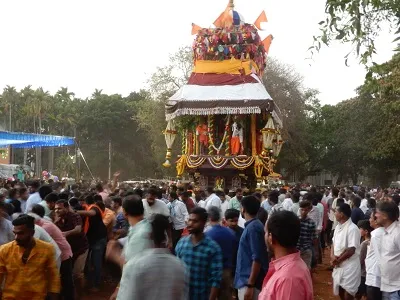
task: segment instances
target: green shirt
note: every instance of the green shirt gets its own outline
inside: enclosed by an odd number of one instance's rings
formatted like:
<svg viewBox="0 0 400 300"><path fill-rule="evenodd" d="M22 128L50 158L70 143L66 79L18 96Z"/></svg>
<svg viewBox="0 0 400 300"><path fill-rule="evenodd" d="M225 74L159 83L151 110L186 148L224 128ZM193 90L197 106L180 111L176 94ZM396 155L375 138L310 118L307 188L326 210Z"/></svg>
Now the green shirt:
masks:
<svg viewBox="0 0 400 300"><path fill-rule="evenodd" d="M230 199L228 208L231 209L235 209L239 211L240 211L241 205L240 201L238 200L236 196Z"/></svg>

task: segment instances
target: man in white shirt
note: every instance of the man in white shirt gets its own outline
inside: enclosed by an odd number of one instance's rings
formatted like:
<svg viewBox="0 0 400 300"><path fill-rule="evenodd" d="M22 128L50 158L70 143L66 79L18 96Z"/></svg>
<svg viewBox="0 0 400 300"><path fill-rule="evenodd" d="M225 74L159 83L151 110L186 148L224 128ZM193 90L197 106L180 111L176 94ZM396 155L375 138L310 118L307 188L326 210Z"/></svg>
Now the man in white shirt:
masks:
<svg viewBox="0 0 400 300"><path fill-rule="evenodd" d="M205 201L205 208L207 211L210 207L214 206L220 209L221 209L221 199L214 193L214 189L211 187L209 187L206 192L206 195L207 197Z"/></svg>
<svg viewBox="0 0 400 300"><path fill-rule="evenodd" d="M173 248L175 248L182 235L184 228L186 228L186 223L189 217L189 214L187 210L186 206L183 202L179 201L177 193L171 192L169 196L169 203L167 204L170 214L170 220L172 224L172 238Z"/></svg>
<svg viewBox="0 0 400 300"><path fill-rule="evenodd" d="M168 208L166 204L161 200L157 200L158 193L157 189L151 188L147 191L146 198L147 199L143 199L144 214L144 218L150 221L151 222L153 217L157 214L160 214L165 216L169 218L170 217L170 213ZM170 228L167 232L168 236L168 248L172 249L173 246L172 241L172 235L171 230Z"/></svg>
<svg viewBox="0 0 400 300"><path fill-rule="evenodd" d="M392 300L400 300L400 225L398 221L399 215L398 206L393 202L385 202L383 201L378 204L376 214L376 222L384 228L381 244L380 269L381 273L381 288L383 299Z"/></svg>
<svg viewBox="0 0 400 300"><path fill-rule="evenodd" d="M353 299L358 290L361 280L361 266L359 257L360 251L360 241L361 237L359 229L351 220L351 207L347 204L342 204L336 208L335 216L338 222L333 238L333 246L331 249L331 263L334 268L332 275L333 279L333 289L335 295L340 295L340 299Z"/></svg>
<svg viewBox="0 0 400 300"><path fill-rule="evenodd" d="M33 181L28 185L30 193L30 195L26 203L25 211L23 212L27 213L30 212L33 206L40 203L42 200L39 194L40 183L38 180L34 180L36 181Z"/></svg>
<svg viewBox="0 0 400 300"><path fill-rule="evenodd" d="M374 229L371 233L371 237L370 244L368 248L367 253L365 260L366 275L367 299L382 299L382 294L380 288L381 284L381 280L379 263L381 255L381 249L382 239L384 232L384 228L379 225L376 221L376 212L372 211L369 221L372 228Z"/></svg>

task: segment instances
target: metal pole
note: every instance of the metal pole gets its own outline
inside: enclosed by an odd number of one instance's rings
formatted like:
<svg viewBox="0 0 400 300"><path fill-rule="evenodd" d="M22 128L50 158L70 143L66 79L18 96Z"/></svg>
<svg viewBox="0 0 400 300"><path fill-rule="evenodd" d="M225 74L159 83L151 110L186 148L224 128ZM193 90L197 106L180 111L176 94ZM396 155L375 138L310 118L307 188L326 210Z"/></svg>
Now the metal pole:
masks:
<svg viewBox="0 0 400 300"><path fill-rule="evenodd" d="M109 182L111 179L111 167L112 165L111 166L112 161L111 163L112 151L112 147L111 140L109 140L109 162L108 177Z"/></svg>

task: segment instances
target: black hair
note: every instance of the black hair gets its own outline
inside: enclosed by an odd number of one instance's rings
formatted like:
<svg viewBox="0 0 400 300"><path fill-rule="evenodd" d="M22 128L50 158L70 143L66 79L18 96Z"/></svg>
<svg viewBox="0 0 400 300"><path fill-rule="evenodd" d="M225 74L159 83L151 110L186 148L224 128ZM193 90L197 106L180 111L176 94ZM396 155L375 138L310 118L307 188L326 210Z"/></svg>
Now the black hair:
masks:
<svg viewBox="0 0 400 300"><path fill-rule="evenodd" d="M21 195L25 193L28 189L24 187L20 188L18 190L19 195Z"/></svg>
<svg viewBox="0 0 400 300"><path fill-rule="evenodd" d="M35 226L35 220L33 217L26 214L20 214L16 219L12 221L13 226L19 226L24 225L28 228L34 230Z"/></svg>
<svg viewBox="0 0 400 300"><path fill-rule="evenodd" d="M114 197L113 196L112 201L120 206L122 206L122 201L121 197Z"/></svg>
<svg viewBox="0 0 400 300"><path fill-rule="evenodd" d="M373 198L368 198L368 208L375 209L376 207L376 200Z"/></svg>
<svg viewBox="0 0 400 300"><path fill-rule="evenodd" d="M240 216L240 212L238 210L234 209L227 209L225 213L225 220L233 219L235 218L239 218Z"/></svg>
<svg viewBox="0 0 400 300"><path fill-rule="evenodd" d="M97 201L96 204L102 211L103 212L104 212L106 207L105 206L104 202L100 201Z"/></svg>
<svg viewBox="0 0 400 300"><path fill-rule="evenodd" d="M142 199L137 195L132 195L124 198L122 206L127 215L134 217L141 216L144 214L144 208Z"/></svg>
<svg viewBox="0 0 400 300"><path fill-rule="evenodd" d="M176 192L170 192L169 196L173 199L175 199L173 200L179 199L179 198Z"/></svg>
<svg viewBox="0 0 400 300"><path fill-rule="evenodd" d="M240 193L244 191L240 188L237 188L236 191L236 193Z"/></svg>
<svg viewBox="0 0 400 300"><path fill-rule="evenodd" d="M44 185L40 187L38 191L40 196L42 200L46 198L47 195L53 192L53 191L50 185Z"/></svg>
<svg viewBox="0 0 400 300"><path fill-rule="evenodd" d="M28 183L28 187L29 186L33 188L38 189L40 186L40 181L38 180L32 180L32 181Z"/></svg>
<svg viewBox="0 0 400 300"><path fill-rule="evenodd" d="M241 204L242 206L245 210L250 216L256 216L258 212L260 207L260 203L259 199L254 196L247 196L242 199Z"/></svg>
<svg viewBox="0 0 400 300"><path fill-rule="evenodd" d="M13 188L14 189L10 189L8 193L8 195L10 199L14 199L18 193L18 190Z"/></svg>
<svg viewBox="0 0 400 300"><path fill-rule="evenodd" d="M307 200L304 200L299 203L299 207L305 209L303 208L312 209L312 205L313 206L311 202Z"/></svg>
<svg viewBox="0 0 400 300"><path fill-rule="evenodd" d="M157 189L152 187L153 188L149 188L147 192L147 194L153 196L157 197L158 193Z"/></svg>
<svg viewBox="0 0 400 300"><path fill-rule="evenodd" d="M342 198L338 198L336 202L336 207L338 207L343 204L345 204L345 200Z"/></svg>
<svg viewBox="0 0 400 300"><path fill-rule="evenodd" d="M360 220L357 225L360 228L368 231L369 236L370 234L373 230L373 229L370 224L369 220Z"/></svg>
<svg viewBox="0 0 400 300"><path fill-rule="evenodd" d="M45 200L46 202L55 203L59 200L60 200L60 199L57 193L53 192L49 194L45 197L44 201Z"/></svg>
<svg viewBox="0 0 400 300"><path fill-rule="evenodd" d="M287 211L279 211L270 216L267 225L268 232L282 247L289 248L295 248L299 239L300 235L300 220L293 212Z"/></svg>
<svg viewBox="0 0 400 300"><path fill-rule="evenodd" d="M207 190L208 193L210 194L214 193L214 188L212 187L208 187Z"/></svg>
<svg viewBox="0 0 400 300"><path fill-rule="evenodd" d="M336 188L332 188L332 196L333 198L337 198L339 196L339 192L340 192L338 188L334 187Z"/></svg>
<svg viewBox="0 0 400 300"><path fill-rule="evenodd" d="M95 189L99 192L103 192L104 188L103 190L103 186L102 183L97 183L95 187Z"/></svg>
<svg viewBox="0 0 400 300"><path fill-rule="evenodd" d="M268 212L262 207L260 207L257 213L257 214L256 218L261 221L264 226L268 219Z"/></svg>
<svg viewBox="0 0 400 300"><path fill-rule="evenodd" d="M191 197L191 193L187 191L183 192L181 195L181 197L185 197L190 198Z"/></svg>
<svg viewBox="0 0 400 300"><path fill-rule="evenodd" d="M400 196L399 194L395 194L394 196L393 194L392 200L395 204L396 202L397 207L398 206L400 205Z"/></svg>
<svg viewBox="0 0 400 300"><path fill-rule="evenodd" d="M92 196L95 196L91 193L88 194L84 196L84 200L86 203L86 204L90 205L95 203L94 197Z"/></svg>
<svg viewBox="0 0 400 300"><path fill-rule="evenodd" d="M165 216L160 214L156 214L153 218L152 223L151 221L152 231L152 235L155 245L160 245L164 243L162 242L165 242L166 237L165 233L169 226L169 222L168 217Z"/></svg>
<svg viewBox="0 0 400 300"><path fill-rule="evenodd" d="M103 198L98 194L94 194L93 196L94 202L103 202Z"/></svg>
<svg viewBox="0 0 400 300"><path fill-rule="evenodd" d="M278 202L279 196L280 195L278 191L274 190L270 192L268 196L269 201L275 204L279 203Z"/></svg>
<svg viewBox="0 0 400 300"><path fill-rule="evenodd" d="M133 190L133 194L136 195L138 195L142 200L143 198L144 192L143 190L139 188L140 189L137 189Z"/></svg>
<svg viewBox="0 0 400 300"><path fill-rule="evenodd" d="M207 211L203 208L199 207L195 207L190 213L190 214L194 214L200 217L200 220L204 222L205 223L207 222L208 216Z"/></svg>
<svg viewBox="0 0 400 300"><path fill-rule="evenodd" d="M68 201L64 200L59 200L55 203L58 205L62 205L64 208L68 208L69 206L69 205Z"/></svg>
<svg viewBox="0 0 400 300"><path fill-rule="evenodd" d="M69 194L65 192L63 192L59 194L59 199L64 200L68 200L69 198Z"/></svg>
<svg viewBox="0 0 400 300"><path fill-rule="evenodd" d="M359 208L361 204L361 198L357 196L356 196L352 198L352 201L354 206Z"/></svg>
<svg viewBox="0 0 400 300"><path fill-rule="evenodd" d="M393 202L389 202L383 201L379 203L377 207L378 210L388 215L389 220L393 221L393 222L398 220L399 218L399 209L397 205Z"/></svg>
<svg viewBox="0 0 400 300"><path fill-rule="evenodd" d="M37 204L32 207L31 212L41 217L42 219L45 215L45 210L43 206L39 204Z"/></svg>
<svg viewBox="0 0 400 300"><path fill-rule="evenodd" d="M220 221L221 217L221 213L219 208L212 206L207 211L210 221L215 222L216 222Z"/></svg>
<svg viewBox="0 0 400 300"><path fill-rule="evenodd" d="M299 203L300 197L301 196L299 192L294 192L292 195L292 199L294 203Z"/></svg>
<svg viewBox="0 0 400 300"><path fill-rule="evenodd" d="M365 197L365 192L362 190L361 190L357 192L358 196L362 198L363 200Z"/></svg>
<svg viewBox="0 0 400 300"><path fill-rule="evenodd" d="M73 207L77 206L78 204L79 206L79 199L76 197L71 197L73 198L69 199L68 203Z"/></svg>
<svg viewBox="0 0 400 300"><path fill-rule="evenodd" d="M349 205L344 203L337 207L337 209L347 217L350 218L351 216L351 209Z"/></svg>

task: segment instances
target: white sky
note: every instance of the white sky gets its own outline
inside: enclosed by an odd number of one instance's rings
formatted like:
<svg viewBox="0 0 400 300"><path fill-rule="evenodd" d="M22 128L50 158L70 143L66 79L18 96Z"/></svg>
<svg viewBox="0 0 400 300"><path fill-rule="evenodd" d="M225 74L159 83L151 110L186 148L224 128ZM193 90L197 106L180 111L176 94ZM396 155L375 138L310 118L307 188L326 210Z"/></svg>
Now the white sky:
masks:
<svg viewBox="0 0 400 300"><path fill-rule="evenodd" d="M64 0L0 0L0 89L8 84L15 86L19 89L30 84L35 88L41 86L53 93L61 86L66 86L79 97L89 97L95 88L102 89L106 93L117 93L126 95L145 86L146 80L157 67L167 63L169 54L175 52L180 46L191 45L194 37L190 35L192 21L203 27L208 27L226 7L228 0L149 0L145 1L129 0ZM352 60L350 68L344 65L344 57L350 49L350 45L336 45L330 48L325 48L315 58L313 63L306 59L309 55L306 50L312 43L312 36L318 33L318 22L324 18L324 0L235 0L236 8L244 17L246 22L252 23L264 8L269 19L267 26L268 31L260 33L263 38L269 31L275 36L269 53L283 62L294 65L297 71L304 76L306 86L320 90L322 103L333 104L355 95L354 89L363 82L365 71L363 66L359 66L356 59ZM387 34L378 41L379 56L375 60L380 63L389 59L392 55L390 43L393 38Z"/></svg>

